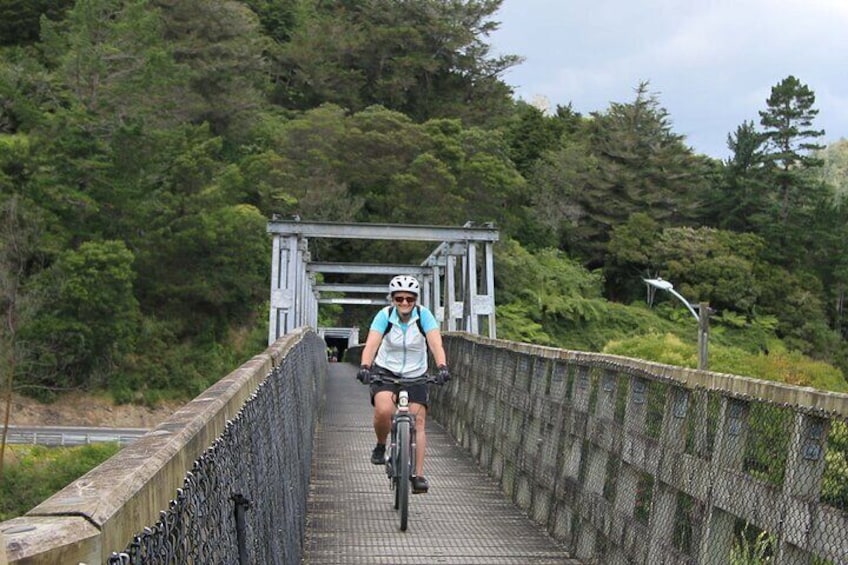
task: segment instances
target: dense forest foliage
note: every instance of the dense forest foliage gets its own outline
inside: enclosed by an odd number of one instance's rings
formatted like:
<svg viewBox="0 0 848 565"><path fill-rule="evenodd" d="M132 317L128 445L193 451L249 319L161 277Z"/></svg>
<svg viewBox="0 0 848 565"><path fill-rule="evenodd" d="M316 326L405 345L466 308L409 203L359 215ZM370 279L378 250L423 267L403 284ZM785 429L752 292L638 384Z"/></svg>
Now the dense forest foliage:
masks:
<svg viewBox="0 0 848 565"><path fill-rule="evenodd" d="M496 255L499 336L573 348L611 351L693 365L695 328L686 311L670 297L658 296L654 309L645 305L644 277L662 276L691 301L711 303L713 358L718 369L772 378L780 366L786 381L844 390L848 359L845 295L848 279L847 143L821 147L814 90L794 76L776 77L770 97L727 137L732 157L723 162L693 152L648 83L634 85L634 97L584 116L563 105L547 112L516 99L501 75L522 60L517 56L494 56L487 41L502 0L8 0L0 8L0 295L3 373L18 391L47 398L70 388L109 388L119 400L155 402L159 395L192 396L265 345L271 248L265 225L273 214L319 220L453 225L494 221L503 236ZM374 257L381 262L411 262L412 246L327 242L314 251L321 260ZM320 313L325 324L354 325L369 313L326 309Z"/></svg>

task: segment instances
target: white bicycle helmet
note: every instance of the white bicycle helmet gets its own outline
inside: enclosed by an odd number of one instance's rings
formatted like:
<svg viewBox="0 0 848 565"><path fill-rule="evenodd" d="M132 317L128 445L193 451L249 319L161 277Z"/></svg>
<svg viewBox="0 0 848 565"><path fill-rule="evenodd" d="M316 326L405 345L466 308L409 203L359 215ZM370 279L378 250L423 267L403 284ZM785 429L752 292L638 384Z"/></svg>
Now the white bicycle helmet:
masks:
<svg viewBox="0 0 848 565"><path fill-rule="evenodd" d="M407 275L399 275L392 279L389 284L389 294L391 295L396 292L402 291L414 294L416 297L420 295L420 286L419 282L415 277Z"/></svg>

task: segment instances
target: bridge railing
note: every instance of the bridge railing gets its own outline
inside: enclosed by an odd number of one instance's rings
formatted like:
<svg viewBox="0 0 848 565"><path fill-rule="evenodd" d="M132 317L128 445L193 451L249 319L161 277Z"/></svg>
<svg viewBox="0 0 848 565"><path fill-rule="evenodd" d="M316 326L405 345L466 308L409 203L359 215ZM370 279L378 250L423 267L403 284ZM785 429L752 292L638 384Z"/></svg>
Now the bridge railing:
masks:
<svg viewBox="0 0 848 565"><path fill-rule="evenodd" d="M690 370L615 356L568 351L462 334L447 334L445 340L454 379L435 395L431 411L500 483L504 492L580 559L595 563L737 563L848 564L848 396L718 373Z"/></svg>
<svg viewBox="0 0 848 565"><path fill-rule="evenodd" d="M305 528L305 510L315 424L321 405L328 366L324 341L311 331L300 329L280 338L265 351L231 373L138 440L25 515L0 524L9 563L33 565L123 563L299 563Z"/></svg>

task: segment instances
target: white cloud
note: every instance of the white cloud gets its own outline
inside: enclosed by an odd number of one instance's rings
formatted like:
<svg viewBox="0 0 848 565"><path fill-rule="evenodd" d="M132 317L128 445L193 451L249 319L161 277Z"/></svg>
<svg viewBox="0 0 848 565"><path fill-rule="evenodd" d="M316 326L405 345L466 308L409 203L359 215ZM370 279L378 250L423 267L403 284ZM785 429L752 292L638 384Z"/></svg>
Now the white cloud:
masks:
<svg viewBox="0 0 848 565"><path fill-rule="evenodd" d="M717 156L724 154L726 136L745 120L757 120L772 87L791 73L816 92L820 126L828 131L828 139L848 136L848 32L848 0L596 0L592 2L573 0L505 0L498 16L503 28L490 38L496 52L524 55L526 62L503 77L527 101L538 95L547 96L553 105L572 103L578 112L603 111L611 101L630 101L639 82L646 79L670 113L676 130L689 137L696 150Z"/></svg>

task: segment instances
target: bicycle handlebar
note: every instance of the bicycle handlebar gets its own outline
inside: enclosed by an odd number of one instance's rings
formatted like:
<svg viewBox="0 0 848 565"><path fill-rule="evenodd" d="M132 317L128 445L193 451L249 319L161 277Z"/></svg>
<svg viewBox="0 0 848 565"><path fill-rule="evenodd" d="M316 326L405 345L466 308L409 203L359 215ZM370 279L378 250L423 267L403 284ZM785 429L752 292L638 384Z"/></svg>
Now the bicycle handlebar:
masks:
<svg viewBox="0 0 848 565"><path fill-rule="evenodd" d="M400 385L433 384L440 384L435 376L426 374L416 377L407 379L395 377L390 375L384 375L376 373L372 375L371 384L381 385L387 382L391 384Z"/></svg>

